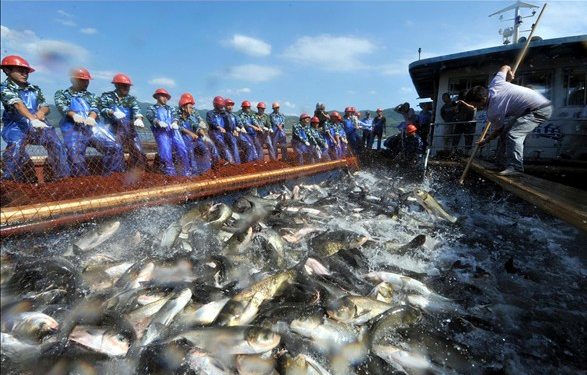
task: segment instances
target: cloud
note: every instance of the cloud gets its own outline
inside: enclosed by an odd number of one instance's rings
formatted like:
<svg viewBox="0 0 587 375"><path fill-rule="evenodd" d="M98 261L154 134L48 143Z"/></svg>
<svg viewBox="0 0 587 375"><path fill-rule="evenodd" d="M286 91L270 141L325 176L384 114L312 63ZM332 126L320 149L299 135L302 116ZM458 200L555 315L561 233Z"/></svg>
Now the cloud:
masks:
<svg viewBox="0 0 587 375"><path fill-rule="evenodd" d="M172 88L176 86L176 84L175 80L169 78L161 77L159 78L155 78L148 81L148 84L155 86L161 86L165 87Z"/></svg>
<svg viewBox="0 0 587 375"><path fill-rule="evenodd" d="M254 82L259 82L268 81L281 75L282 73L280 69L275 67L268 66L264 66L252 64L245 65L231 67L226 69L226 75L230 78Z"/></svg>
<svg viewBox="0 0 587 375"><path fill-rule="evenodd" d="M399 91L402 93L411 93L415 92L415 89L412 87L407 87L403 86L402 88L401 86Z"/></svg>
<svg viewBox="0 0 587 375"><path fill-rule="evenodd" d="M73 20L74 16L62 10L58 10L57 12L60 17L61 18L54 19L59 23L60 23L65 26L70 27L74 27L77 25L76 24Z"/></svg>
<svg viewBox="0 0 587 375"><path fill-rule="evenodd" d="M80 29L80 32L84 34L90 35L97 34L97 29L93 28L84 28Z"/></svg>
<svg viewBox="0 0 587 375"><path fill-rule="evenodd" d="M272 46L260 40L253 38L236 34L230 41L226 42L237 50L251 56L266 56L270 55Z"/></svg>
<svg viewBox="0 0 587 375"><path fill-rule="evenodd" d="M333 36L326 34L314 37L306 36L300 38L296 41L291 46L287 47L283 55L286 59L305 65L312 65L320 69L328 71L351 71L371 68L361 61L359 57L364 57L376 51L376 45L365 39L361 38L338 36Z"/></svg>
<svg viewBox="0 0 587 375"><path fill-rule="evenodd" d="M280 103L282 107L293 108L291 109L296 108L296 105L294 103L287 101L285 101Z"/></svg>
<svg viewBox="0 0 587 375"><path fill-rule="evenodd" d="M24 55L29 62L34 65L39 72L69 69L70 66L80 64L86 61L89 55L88 51L84 48L75 44L58 40L44 39L39 38L35 33L29 30L20 31L12 30L2 25L0 26L1 36L0 48L8 54Z"/></svg>
<svg viewBox="0 0 587 375"><path fill-rule="evenodd" d="M90 73L94 79L99 79L111 81L112 79L118 72L112 71L95 71Z"/></svg>
<svg viewBox="0 0 587 375"><path fill-rule="evenodd" d="M244 87L245 88L231 89L227 89L222 91L223 94L226 95L238 95L249 94L252 92L250 88Z"/></svg>

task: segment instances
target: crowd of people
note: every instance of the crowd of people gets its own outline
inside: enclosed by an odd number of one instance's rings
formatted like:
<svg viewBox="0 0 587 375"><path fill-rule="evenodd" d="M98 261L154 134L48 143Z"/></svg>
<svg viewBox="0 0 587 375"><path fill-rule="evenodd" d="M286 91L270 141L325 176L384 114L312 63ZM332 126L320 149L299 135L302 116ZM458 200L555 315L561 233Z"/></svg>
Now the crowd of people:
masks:
<svg viewBox="0 0 587 375"><path fill-rule="evenodd" d="M23 170L30 158L26 150L26 145L41 145L46 149L48 162L55 180L90 174L86 161L86 149L91 146L102 155L103 175L126 171L131 168L146 168L147 160L137 129L145 127L144 117L149 122L157 147L162 173L169 175L197 176L223 164L234 164L279 159L300 165L343 158L350 155L359 157L383 149L403 166L421 166L433 120L432 103L421 103L418 114L407 102L394 108L404 119L397 127L398 133L386 139L387 121L381 108L377 109L373 118L368 110L363 117L353 106L346 107L342 115L335 111L327 112L325 103L317 103L313 115L302 113L297 123L293 125L289 144L285 128L285 117L280 111L280 103L274 102L271 106L272 113L267 114L265 102L259 102L254 112L250 101L242 101L240 111L235 111L235 101L218 96L213 99L213 109L202 119L195 107L195 100L191 94L183 93L175 106L170 103L171 95L161 87L152 94L157 103L149 106L144 116L136 98L129 94L133 83L126 74L116 74L112 80L114 90L96 95L87 90L92 77L87 69L79 67L70 71L70 87L56 92L54 97L55 105L62 116L60 124L62 140L46 118L49 108L41 89L28 81L29 73L35 72L24 58L13 55L2 59L1 68L7 76L1 87L2 101L4 107L2 136L5 142L3 178L24 182ZM446 92L442 97L444 104L439 111L444 123L455 124L449 143L456 149L462 134L465 138L465 149L468 153L473 144L475 104L463 90L456 101ZM288 146L293 150L293 161L288 153ZM124 152L130 156L125 161ZM517 170L522 170L518 163Z"/></svg>
<svg viewBox="0 0 587 375"><path fill-rule="evenodd" d="M162 173L169 175L198 176L222 163L235 164L264 160L266 153L270 160L290 161L285 126L285 116L280 113L280 103L274 102L271 107L272 112L267 115L265 103L259 102L254 113L250 101L242 101L240 111L234 112L235 101L218 96L213 99L213 107L202 120L196 109L194 97L188 93L182 94L176 106L170 105L171 95L165 89L159 88L152 94L157 103L149 106L144 116L136 98L130 94L132 81L126 74L116 74L112 80L114 90L97 95L88 90L92 76L86 68L78 67L70 70L70 87L56 92L54 98L56 108L62 116L59 128L63 138L58 137L57 130L47 120L49 106L40 88L29 83L29 74L35 71L21 56L10 55L2 59L1 68L7 77L1 86L2 102L4 107L2 136L5 141L3 179L25 182L24 169L30 161L26 145L39 145L45 148L53 180L90 174L86 159L86 149L91 146L102 155L103 175L126 171L131 168L146 168L147 160L137 129L145 127L145 118L149 122L157 147ZM297 165L343 158L349 155L359 155L372 148L375 140L379 151L386 125L383 109L378 108L374 119L368 111L364 117L353 107L347 107L342 116L336 111L328 113L325 104L318 103L313 116L303 113L292 129L291 146ZM130 156L125 161L124 152Z"/></svg>

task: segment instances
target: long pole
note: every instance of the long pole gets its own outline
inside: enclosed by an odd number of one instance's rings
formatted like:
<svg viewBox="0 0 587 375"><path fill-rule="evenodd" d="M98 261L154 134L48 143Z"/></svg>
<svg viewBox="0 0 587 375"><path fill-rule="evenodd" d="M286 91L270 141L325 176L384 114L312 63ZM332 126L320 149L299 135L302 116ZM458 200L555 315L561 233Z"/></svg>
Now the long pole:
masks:
<svg viewBox="0 0 587 375"><path fill-rule="evenodd" d="M534 33L539 22L548 3L545 3L536 21L533 26L531 31L522 50L519 55L512 70L513 73L515 74L523 59L529 47L529 45ZM459 183L462 185L467 174L479 148L477 143L469 159L461 177ZM482 141L485 137L492 122L488 121L480 137L479 141Z"/></svg>

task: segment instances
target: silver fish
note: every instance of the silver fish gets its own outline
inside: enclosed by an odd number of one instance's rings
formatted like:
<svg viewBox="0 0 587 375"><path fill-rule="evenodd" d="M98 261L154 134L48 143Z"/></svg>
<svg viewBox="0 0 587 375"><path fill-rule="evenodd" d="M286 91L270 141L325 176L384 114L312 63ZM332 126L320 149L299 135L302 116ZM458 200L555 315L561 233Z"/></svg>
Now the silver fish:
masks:
<svg viewBox="0 0 587 375"><path fill-rule="evenodd" d="M439 219L448 221L454 223L459 219L447 213L437 201L428 193L422 190L415 190L415 197L418 203L431 215Z"/></svg>
<svg viewBox="0 0 587 375"><path fill-rule="evenodd" d="M96 247L112 237L113 234L119 229L120 225L120 221L111 221L101 224L96 228L85 233L78 237L76 241L73 243L74 247L74 250L78 250L84 252L86 252Z"/></svg>

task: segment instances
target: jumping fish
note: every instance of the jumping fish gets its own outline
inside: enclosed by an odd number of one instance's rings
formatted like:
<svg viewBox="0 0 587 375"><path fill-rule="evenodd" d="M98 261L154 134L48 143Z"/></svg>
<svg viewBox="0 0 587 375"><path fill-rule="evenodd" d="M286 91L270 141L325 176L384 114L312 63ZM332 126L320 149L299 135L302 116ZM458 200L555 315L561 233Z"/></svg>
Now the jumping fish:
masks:
<svg viewBox="0 0 587 375"><path fill-rule="evenodd" d="M415 197L418 203L431 215L442 220L445 220L454 223L459 219L447 213L442 207L431 195L426 192L419 189L415 191Z"/></svg>
<svg viewBox="0 0 587 375"><path fill-rule="evenodd" d="M113 234L117 231L120 226L120 221L110 221L100 225L96 228L85 233L78 237L74 244L74 250L85 252L94 248L111 238Z"/></svg>

